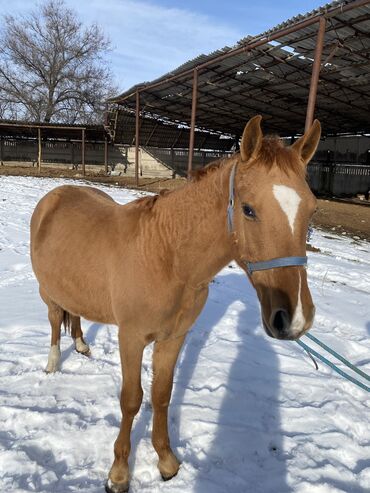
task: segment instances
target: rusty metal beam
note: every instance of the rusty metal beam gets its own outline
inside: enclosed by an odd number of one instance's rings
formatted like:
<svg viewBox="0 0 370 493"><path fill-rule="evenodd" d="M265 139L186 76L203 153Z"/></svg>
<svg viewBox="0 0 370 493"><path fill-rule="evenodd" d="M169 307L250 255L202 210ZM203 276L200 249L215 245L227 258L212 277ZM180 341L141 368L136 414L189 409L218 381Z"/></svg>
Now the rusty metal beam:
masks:
<svg viewBox="0 0 370 493"><path fill-rule="evenodd" d="M71 130L80 131L82 128L87 129L84 127L78 126L48 125L49 124L41 125L29 123L5 122L0 122L0 127L8 127L29 128L42 129L49 130L47 129L66 130Z"/></svg>
<svg viewBox="0 0 370 493"><path fill-rule="evenodd" d="M41 129L42 128L38 127L38 172L42 171L41 170L42 154L42 150L41 133Z"/></svg>
<svg viewBox="0 0 370 493"><path fill-rule="evenodd" d="M85 129L82 129L82 139L81 146L82 164L82 171L84 177L85 175Z"/></svg>
<svg viewBox="0 0 370 493"><path fill-rule="evenodd" d="M192 102L191 118L190 135L189 145L188 164L187 175L189 179L192 169L193 155L194 149L195 131L196 113L197 103L198 81L198 70L194 68L193 73L193 79Z"/></svg>
<svg viewBox="0 0 370 493"><path fill-rule="evenodd" d="M321 17L319 22L319 26L316 45L314 57L310 87L307 109L305 127L305 132L307 132L312 125L316 101L317 91L320 72L321 66L321 60L323 48L325 33L326 25L326 21L325 17Z"/></svg>
<svg viewBox="0 0 370 493"><path fill-rule="evenodd" d="M140 128L140 95L138 89L136 92L136 96L135 119L135 183L138 188L139 185L139 150Z"/></svg>
<svg viewBox="0 0 370 493"><path fill-rule="evenodd" d="M107 136L105 136L104 147L104 161L105 173L107 176L108 172L108 141Z"/></svg>
<svg viewBox="0 0 370 493"><path fill-rule="evenodd" d="M145 143L146 146L150 146L150 141L154 134L154 133L158 127L158 121L153 127L152 131L151 131L149 136Z"/></svg>

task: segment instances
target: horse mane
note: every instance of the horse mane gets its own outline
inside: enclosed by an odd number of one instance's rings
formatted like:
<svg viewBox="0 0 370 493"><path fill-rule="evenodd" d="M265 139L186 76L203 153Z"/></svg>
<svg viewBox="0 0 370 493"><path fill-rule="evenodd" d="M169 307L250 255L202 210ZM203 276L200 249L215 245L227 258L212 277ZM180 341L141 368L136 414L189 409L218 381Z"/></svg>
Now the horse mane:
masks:
<svg viewBox="0 0 370 493"><path fill-rule="evenodd" d="M152 210L155 204L160 197L166 196L171 193L173 193L171 191L167 189L162 189L158 194L150 196L142 197L138 199L135 200L135 204L140 207L144 209L149 211Z"/></svg>
<svg viewBox="0 0 370 493"><path fill-rule="evenodd" d="M251 167L263 165L269 170L274 166L276 166L286 174L291 172L304 177L306 173L306 168L302 165L295 152L290 146L285 145L281 138L276 135L268 135L263 138L261 148L257 159L252 161L247 165ZM200 169L192 171L191 176L194 181L198 181L213 172L219 169L232 159L240 157L238 152L231 158L222 158L212 162L206 166Z"/></svg>
<svg viewBox="0 0 370 493"><path fill-rule="evenodd" d="M192 181L199 181L206 176L215 171L216 171L226 164L230 162L230 160L238 156L236 155L233 156L229 158L225 157L224 157L214 161L203 167L195 170L192 170L190 174Z"/></svg>
<svg viewBox="0 0 370 493"><path fill-rule="evenodd" d="M300 161L295 151L289 146L285 145L283 141L276 135L268 135L263 138L261 148L257 159L250 161L247 165L248 167L257 166L263 166L269 170L275 165L286 174L293 172L299 176L305 177L307 171ZM218 170L233 160L236 163L239 158L240 154L236 152L233 156L220 158L199 169L191 171L191 180L196 182L201 180L205 177ZM140 198L135 201L136 205L144 210L151 211L158 200L174 192L165 188L155 195Z"/></svg>

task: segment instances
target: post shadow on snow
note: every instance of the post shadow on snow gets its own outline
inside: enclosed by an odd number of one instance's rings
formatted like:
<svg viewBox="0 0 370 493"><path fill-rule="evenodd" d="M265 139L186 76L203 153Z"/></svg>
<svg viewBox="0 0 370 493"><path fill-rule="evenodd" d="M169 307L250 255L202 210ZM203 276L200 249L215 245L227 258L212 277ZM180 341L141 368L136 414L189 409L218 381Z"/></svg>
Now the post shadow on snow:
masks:
<svg viewBox="0 0 370 493"><path fill-rule="evenodd" d="M226 391L219 411L216 436L206 451L206 458L199 459L189 443L186 449L184 457L179 457L183 462L192 464L198 471L193 490L197 492L208 493L224 492L227 485L227 490L235 492L287 493L291 490L286 481L286 459L283 454L279 412L279 366L276 354L264 335L261 327L259 303L252 287L244 276L234 273L230 273L215 280L219 285L211 285L209 299L192 332L192 337L187 338L181 357L182 364L177 368L176 381L170 408L170 429L173 449L185 444L181 436L181 406L186 399L185 393L190 383L201 352L207 341L212 330L220 321L233 302L249 299L248 305L239 314L237 325L238 345L237 354L231 365L227 381L224 382ZM222 292L213 301L213 290ZM206 476L211 468L213 480ZM223 297L222 288L223 284L226 289ZM197 331L201 331L201 335L196 337ZM222 345L222 339L217 344ZM205 413L204 420L208 420ZM200 396L199 405L202 405Z"/></svg>

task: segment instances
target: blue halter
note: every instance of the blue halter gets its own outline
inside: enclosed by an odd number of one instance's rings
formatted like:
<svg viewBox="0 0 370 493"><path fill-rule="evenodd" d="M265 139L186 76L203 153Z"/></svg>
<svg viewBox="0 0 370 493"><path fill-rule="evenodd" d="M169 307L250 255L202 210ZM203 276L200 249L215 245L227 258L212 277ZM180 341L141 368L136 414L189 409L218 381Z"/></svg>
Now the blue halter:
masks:
<svg viewBox="0 0 370 493"><path fill-rule="evenodd" d="M294 266L307 266L307 257L289 256L291 257L282 257L264 261L254 262L250 262L243 260L246 266L247 271L249 275L256 271L267 270L275 268ZM234 184L236 169L236 164L234 164L230 174L229 185L229 201L227 211L227 215L228 227L230 234L233 233L233 221L235 197L235 191Z"/></svg>

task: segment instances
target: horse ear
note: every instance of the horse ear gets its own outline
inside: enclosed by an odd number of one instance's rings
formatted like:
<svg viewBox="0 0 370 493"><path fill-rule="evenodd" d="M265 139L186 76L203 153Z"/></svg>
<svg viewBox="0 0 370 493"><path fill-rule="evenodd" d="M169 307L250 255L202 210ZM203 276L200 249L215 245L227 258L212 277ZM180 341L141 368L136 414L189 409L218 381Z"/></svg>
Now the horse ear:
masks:
<svg viewBox="0 0 370 493"><path fill-rule="evenodd" d="M260 150L262 143L263 133L262 135L261 125L262 115L257 115L249 120L245 127L242 137L241 142L240 148L241 160L247 162L252 158L257 156Z"/></svg>
<svg viewBox="0 0 370 493"><path fill-rule="evenodd" d="M310 129L293 144L292 148L296 150L300 156L303 161L306 166L315 153L320 140L321 134L321 125L319 120L315 119Z"/></svg>

